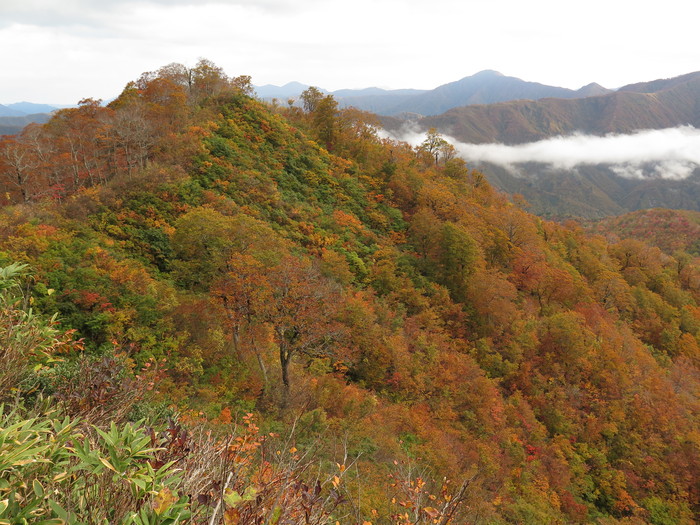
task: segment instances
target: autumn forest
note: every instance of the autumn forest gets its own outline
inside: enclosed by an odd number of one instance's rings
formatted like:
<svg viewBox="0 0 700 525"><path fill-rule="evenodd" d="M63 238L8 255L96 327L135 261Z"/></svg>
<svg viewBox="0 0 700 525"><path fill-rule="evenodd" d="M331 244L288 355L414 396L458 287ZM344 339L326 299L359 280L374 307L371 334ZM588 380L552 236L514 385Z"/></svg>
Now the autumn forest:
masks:
<svg viewBox="0 0 700 525"><path fill-rule="evenodd" d="M497 191L434 130L419 147L381 137L376 116L353 108L340 109L334 97L309 87L297 101L256 100L249 76L232 77L204 58L192 68L173 63L128 83L118 98L107 104L89 98L0 142L0 524L373 524L692 524L700 514L700 250L696 224L650 213L594 225L550 222L529 213L526 200Z"/></svg>

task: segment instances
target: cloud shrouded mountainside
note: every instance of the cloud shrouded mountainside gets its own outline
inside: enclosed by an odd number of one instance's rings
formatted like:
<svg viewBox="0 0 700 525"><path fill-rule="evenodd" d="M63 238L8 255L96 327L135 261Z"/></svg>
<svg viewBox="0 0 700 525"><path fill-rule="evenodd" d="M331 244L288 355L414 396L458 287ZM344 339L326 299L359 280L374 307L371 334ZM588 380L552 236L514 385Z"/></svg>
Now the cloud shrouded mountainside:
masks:
<svg viewBox="0 0 700 525"><path fill-rule="evenodd" d="M464 143L448 136L444 136L455 148L456 152L471 166L480 169L494 185L511 194L522 194L531 205L531 210L537 214L561 217L574 216L590 218L621 214L629 211L657 207L693 210L700 210L700 130L689 126L659 130L647 130L629 134L611 134L604 136L577 134L564 137L560 136L535 142L517 145ZM414 145L420 145L425 139L424 133L413 130L394 135Z"/></svg>
<svg viewBox="0 0 700 525"><path fill-rule="evenodd" d="M408 123L397 119L383 118L382 123L393 135L417 144L427 129L435 128L453 143L460 155L472 165L480 167L495 185L507 192L523 194L532 206L532 211L542 215L596 217L618 214L633 210L656 207L698 210L700 206L700 107L700 73L692 73L684 76L625 86L614 93L579 99L548 99L536 101L520 101L456 108L438 116L421 118Z"/></svg>
<svg viewBox="0 0 700 525"><path fill-rule="evenodd" d="M432 127L463 142L518 144L532 142L560 135L569 135L577 132L598 135L610 133L628 133L643 129L662 129L685 125L700 127L700 71L676 78L626 86L613 93L584 98L570 99L519 100L494 104L461 107L452 109L440 115L422 118L415 121L415 128L426 130ZM381 120L385 128L391 131L399 130L404 124L402 120L386 117Z"/></svg>

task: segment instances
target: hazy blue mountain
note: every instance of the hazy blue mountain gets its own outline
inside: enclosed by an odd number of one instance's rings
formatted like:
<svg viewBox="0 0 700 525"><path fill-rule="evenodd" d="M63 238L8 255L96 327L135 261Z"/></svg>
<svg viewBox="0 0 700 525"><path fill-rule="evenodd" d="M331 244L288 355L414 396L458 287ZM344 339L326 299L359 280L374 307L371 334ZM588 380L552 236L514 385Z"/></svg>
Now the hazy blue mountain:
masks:
<svg viewBox="0 0 700 525"><path fill-rule="evenodd" d="M692 83L700 79L700 71L666 79L659 79L647 82L643 82L631 84L621 87L616 91L624 92L647 93L656 93L679 87L685 84Z"/></svg>
<svg viewBox="0 0 700 525"><path fill-rule="evenodd" d="M368 87L370 88L358 89L345 89L337 90L332 92L335 98L365 97L372 96L405 96L418 95L427 92L427 90L411 89L400 89L388 90L376 87Z"/></svg>
<svg viewBox="0 0 700 525"><path fill-rule="evenodd" d="M276 98L285 101L289 98L296 98L305 90L310 86L297 82L290 82L282 86L278 86L269 84L261 86L255 86L254 88L258 97L262 99L269 99Z"/></svg>
<svg viewBox="0 0 700 525"><path fill-rule="evenodd" d="M34 103L24 101L19 103L8 104L7 107L20 112L25 115L30 115L42 113L50 113L58 108L54 106L46 104L42 104Z"/></svg>
<svg viewBox="0 0 700 525"><path fill-rule="evenodd" d="M403 103L408 103L417 96L427 92L425 90L409 89L383 90L383 89L374 87L360 90L345 89L332 92L341 107L354 107L361 110L379 114L384 114L388 111L387 108L392 108Z"/></svg>
<svg viewBox="0 0 700 525"><path fill-rule="evenodd" d="M588 96L592 91L595 95L608 91L596 85L590 85L578 90L574 90L525 81L515 77L506 76L496 71L490 70L485 70L457 81L442 85L432 90L400 103L391 108L386 114L393 115L403 112L411 112L426 115L437 115L456 107L487 104L517 100L537 100L545 98L557 98L568 99Z"/></svg>
<svg viewBox="0 0 700 525"><path fill-rule="evenodd" d="M0 117L18 117L26 115L24 112L17 110L5 105L0 105Z"/></svg>
<svg viewBox="0 0 700 525"><path fill-rule="evenodd" d="M578 90L574 90L525 81L490 70L486 70L460 80L439 86L431 90L409 89L398 89L390 90L374 87L362 89L342 89L331 92L341 107L353 107L385 116L409 115L413 114L426 115L438 115L452 108L477 104L489 104L499 102L525 99L534 100L550 97L569 99L601 95L612 91L592 82ZM257 95L264 99L278 98L285 99L297 96L309 86L296 82L291 82L283 86L266 85L255 88Z"/></svg>

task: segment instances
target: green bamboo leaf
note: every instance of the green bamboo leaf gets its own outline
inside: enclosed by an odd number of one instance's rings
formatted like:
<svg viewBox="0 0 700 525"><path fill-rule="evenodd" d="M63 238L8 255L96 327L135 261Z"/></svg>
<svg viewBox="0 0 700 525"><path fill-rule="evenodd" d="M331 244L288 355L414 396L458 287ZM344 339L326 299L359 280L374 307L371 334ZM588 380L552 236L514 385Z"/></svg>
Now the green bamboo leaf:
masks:
<svg viewBox="0 0 700 525"><path fill-rule="evenodd" d="M102 464L109 469L115 472L116 473L118 473L117 469L105 458L100 457L99 459Z"/></svg>
<svg viewBox="0 0 700 525"><path fill-rule="evenodd" d="M67 522L69 519L68 513L58 503L53 500L49 499L48 501L49 505L53 511L58 517Z"/></svg>
<svg viewBox="0 0 700 525"><path fill-rule="evenodd" d="M44 489L40 482L39 481L35 479L33 482L32 487L35 494L38 498L43 498L44 494Z"/></svg>
<svg viewBox="0 0 700 525"><path fill-rule="evenodd" d="M132 483L142 490L146 490L147 483L143 479L133 478L131 480Z"/></svg>

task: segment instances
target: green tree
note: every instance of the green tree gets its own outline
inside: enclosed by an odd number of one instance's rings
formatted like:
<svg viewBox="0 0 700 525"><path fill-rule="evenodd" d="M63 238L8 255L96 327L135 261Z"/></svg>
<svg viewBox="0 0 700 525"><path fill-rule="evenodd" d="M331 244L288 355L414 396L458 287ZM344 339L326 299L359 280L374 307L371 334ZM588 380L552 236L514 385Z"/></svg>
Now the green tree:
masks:
<svg viewBox="0 0 700 525"><path fill-rule="evenodd" d="M338 104L332 95L328 95L320 99L313 113L313 122L318 138L328 150L332 150L338 135Z"/></svg>
<svg viewBox="0 0 700 525"><path fill-rule="evenodd" d="M301 93L300 98L301 98L304 109L307 113L313 113L316 109L321 100L325 97L323 94L317 87L311 86Z"/></svg>
<svg viewBox="0 0 700 525"><path fill-rule="evenodd" d="M469 233L459 225L447 222L443 225L440 234L441 239L439 260L442 282L449 290L454 300L462 302L466 300L469 279L474 272L479 258L479 252L477 243Z"/></svg>
<svg viewBox="0 0 700 525"><path fill-rule="evenodd" d="M451 160L456 154L455 148L445 140L437 130L435 127L429 129L426 135L426 139L419 145L418 149L429 154L434 159L435 165L439 164L440 158L444 162Z"/></svg>

